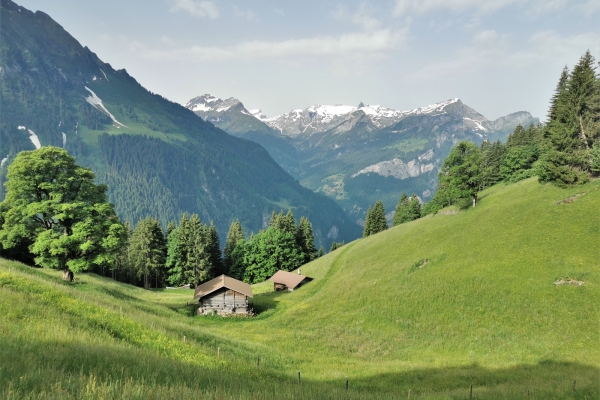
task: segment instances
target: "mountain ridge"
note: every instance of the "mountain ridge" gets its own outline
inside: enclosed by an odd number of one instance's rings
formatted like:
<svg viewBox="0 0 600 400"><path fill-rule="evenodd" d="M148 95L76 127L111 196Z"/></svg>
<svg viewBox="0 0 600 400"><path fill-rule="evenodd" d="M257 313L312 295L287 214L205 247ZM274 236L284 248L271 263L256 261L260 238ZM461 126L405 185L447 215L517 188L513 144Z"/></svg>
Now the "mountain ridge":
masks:
<svg viewBox="0 0 600 400"><path fill-rule="evenodd" d="M315 105L302 109L297 109L268 119L260 110L248 111L240 100L232 97L225 100L207 94L190 100L185 106L204 120L211 122L233 135L254 140L263 145L280 165L307 187L326 194L337 201L354 220L361 223L367 208L377 200L383 200L386 210L393 210L402 192L415 193L424 201L428 200L436 189L438 169L453 145L462 139L474 142L505 140L517 125L538 124L539 120L526 111L516 112L491 121L457 98L405 111L394 110L377 105Z"/></svg>
<svg viewBox="0 0 600 400"><path fill-rule="evenodd" d="M283 170L264 148L251 141L237 138L201 119L185 108L145 89L124 69L116 70L79 42L45 13L29 11L9 0L1 0L0 82L2 117L0 124L0 158L5 160L0 168L0 183L6 179L6 169L18 151L36 149L33 133L41 145L64 147L77 159L78 164L91 168L96 174L98 183L107 183L109 201L115 203L119 215L133 223L147 216L157 217L165 227L169 220L178 221L183 212L199 214L203 221L214 221L223 240L232 221L238 217L248 233L261 230L272 211L292 209L297 217L306 216L312 221L317 244L328 247L332 241L352 240L360 235L360 228L349 220L341 208L324 196L303 187ZM5 197L2 186L0 197Z"/></svg>

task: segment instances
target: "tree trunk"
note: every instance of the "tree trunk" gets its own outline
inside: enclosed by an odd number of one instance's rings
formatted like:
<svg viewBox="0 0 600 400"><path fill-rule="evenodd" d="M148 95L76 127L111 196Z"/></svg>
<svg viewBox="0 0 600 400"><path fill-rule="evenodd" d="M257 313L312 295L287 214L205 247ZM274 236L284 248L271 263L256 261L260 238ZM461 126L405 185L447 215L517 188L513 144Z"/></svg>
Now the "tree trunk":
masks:
<svg viewBox="0 0 600 400"><path fill-rule="evenodd" d="M67 268L63 270L63 280L71 282L74 280L74 275L72 271L68 268Z"/></svg>
<svg viewBox="0 0 600 400"><path fill-rule="evenodd" d="M473 196L473 207L476 207L477 203L477 194L476 192Z"/></svg>

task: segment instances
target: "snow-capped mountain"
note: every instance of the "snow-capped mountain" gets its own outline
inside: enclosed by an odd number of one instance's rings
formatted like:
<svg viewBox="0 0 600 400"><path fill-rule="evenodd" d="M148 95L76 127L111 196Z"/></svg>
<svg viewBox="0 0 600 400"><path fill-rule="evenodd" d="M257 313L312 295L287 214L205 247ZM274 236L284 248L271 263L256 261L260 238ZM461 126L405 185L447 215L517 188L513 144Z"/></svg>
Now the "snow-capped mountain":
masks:
<svg viewBox="0 0 600 400"><path fill-rule="evenodd" d="M484 140L505 140L518 124L525 126L539 122L527 112L518 112L491 121L456 98L405 111L400 111L377 105L315 105L302 109L297 109L269 119L259 110L247 111L239 100L233 98L222 100L210 95L204 95L191 100L186 106L200 116L233 135L253 140L264 146L274 159L305 186L334 198L355 220L360 221L366 209L377 200L383 200L386 209L393 208L402 192L415 193L426 202L436 190L438 169L452 147L462 139L478 143Z"/></svg>
<svg viewBox="0 0 600 400"><path fill-rule="evenodd" d="M407 111L400 111L384 107L380 105L367 105L360 103L357 107L345 105L316 105L303 109L296 109L284 114L271 118L258 118L269 126L278 131L284 136L295 137L299 135L311 135L315 133L325 132L336 128L352 120L367 122L371 130L381 129L392 125L409 116L426 115L434 115L446 113L447 108L456 103L462 104L458 98L452 99ZM473 128L485 131L481 124L487 120L481 115L472 111L465 119L472 122Z"/></svg>

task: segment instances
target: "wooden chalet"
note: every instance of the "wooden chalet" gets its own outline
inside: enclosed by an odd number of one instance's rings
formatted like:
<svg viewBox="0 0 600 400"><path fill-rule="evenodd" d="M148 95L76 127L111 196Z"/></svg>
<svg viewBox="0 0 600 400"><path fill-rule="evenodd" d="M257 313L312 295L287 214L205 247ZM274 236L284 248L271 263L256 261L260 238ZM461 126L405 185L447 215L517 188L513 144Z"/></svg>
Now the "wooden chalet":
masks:
<svg viewBox="0 0 600 400"><path fill-rule="evenodd" d="M253 297L251 286L248 284L225 275L221 275L196 287L194 296L194 300L198 300L200 304L197 313L206 315L216 313L220 315L238 315L242 314L247 315L252 313L248 303L248 297Z"/></svg>
<svg viewBox="0 0 600 400"><path fill-rule="evenodd" d="M274 291L287 290L292 291L312 279L299 273L295 273L279 270L268 280L272 281L274 284Z"/></svg>

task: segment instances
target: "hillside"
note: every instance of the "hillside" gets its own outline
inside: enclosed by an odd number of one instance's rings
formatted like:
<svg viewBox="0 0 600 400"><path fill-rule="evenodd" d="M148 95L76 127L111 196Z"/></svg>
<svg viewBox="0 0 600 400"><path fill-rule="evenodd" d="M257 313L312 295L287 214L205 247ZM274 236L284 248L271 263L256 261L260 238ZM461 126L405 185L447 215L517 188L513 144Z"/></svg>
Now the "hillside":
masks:
<svg viewBox="0 0 600 400"><path fill-rule="evenodd" d="M99 182L109 185L109 200L114 203L121 217L135 223L141 218L148 216L159 218L164 228L169 220L177 221L184 212L197 213L204 222L214 221L223 240L231 222L238 217L247 232L259 232L272 210L293 209L296 216L307 216L313 223L317 243L327 248L332 241L352 240L360 235L360 228L349 220L341 208L328 198L303 187L274 161L263 148L250 141L237 138L196 117L191 111L160 96L149 92L124 70L116 70L101 60L88 48L84 47L55 21L41 11L32 12L8 0L2 0L0 55L0 106L2 113L0 124L0 184L5 180L6 169L19 151L30 150L47 145L64 147L76 158L79 164L93 169ZM4 197L4 187L0 185L0 199Z"/></svg>
<svg viewBox="0 0 600 400"><path fill-rule="evenodd" d="M600 357L598 324L600 297L600 216L600 180L570 189L538 184L536 178L509 185L499 184L481 193L479 206L463 212L452 209L355 241L301 268L303 273L316 279L292 293L271 293L271 282L255 285L253 302L261 314L253 319L228 319L189 316L185 303L193 298L190 290L146 291L92 275L81 275L76 285L61 284L58 273L35 269L0 260L0 360L24 360L0 363L0 397L17 398L56 396L78 398L121 397L134 398L189 397L240 398L404 398L410 388L413 398L468 398L469 385L473 384L473 399L525 398L528 389L534 399L564 398L595 399L599 396ZM216 360L216 348L221 347L222 360ZM348 394L343 389L346 378L350 381ZM302 372L302 385L297 384L297 372ZM256 369L257 356L261 357L260 372Z"/></svg>
<svg viewBox="0 0 600 400"><path fill-rule="evenodd" d="M207 94L190 100L185 106L203 119L211 122L232 135L252 140L262 145L281 166L305 186L335 199L354 220L361 223L368 207L381 199L387 211L393 210L402 192L415 193L424 201L428 201L435 191L440 167L452 147L461 140L476 142L505 140L518 124L527 127L540 121L527 112L517 112L491 121L456 98L406 111L399 111L376 105L315 105L267 119L259 110L248 111L239 100L232 98L224 100Z"/></svg>

